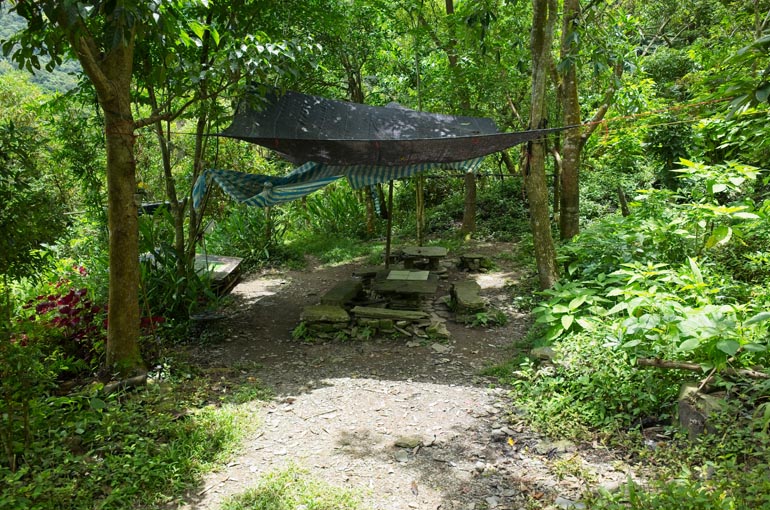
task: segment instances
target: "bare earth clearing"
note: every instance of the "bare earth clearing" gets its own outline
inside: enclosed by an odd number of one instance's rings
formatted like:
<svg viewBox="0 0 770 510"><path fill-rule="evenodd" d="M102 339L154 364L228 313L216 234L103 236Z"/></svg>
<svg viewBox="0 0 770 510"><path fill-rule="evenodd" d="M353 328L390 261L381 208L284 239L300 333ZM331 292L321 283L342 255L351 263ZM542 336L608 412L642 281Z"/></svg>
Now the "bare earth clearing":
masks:
<svg viewBox="0 0 770 510"><path fill-rule="evenodd" d="M208 476L200 490L189 498L183 510L218 509L222 501L255 485L262 475L292 464L305 469L314 477L335 486L350 488L361 494L368 509L478 510L483 509L583 508L580 495L601 486L611 490L633 474L620 455L601 446L546 440L523 425L505 389L494 387L495 380L480 375L480 369L511 359L515 343L527 332L529 317L511 308L506 283L517 282L521 275L499 266L510 265L494 256L511 251L509 245L479 246L500 268L480 275L449 271L449 281L476 277L488 302L509 315L508 325L495 329L473 328L447 321L452 337L446 344L409 342L404 338L377 338L366 341L336 341L308 344L290 338L304 306L317 303L321 294L352 273L357 266L311 267L307 270L249 275L236 287L229 316L210 328L221 341L194 350L190 355L205 371L236 369L262 380L276 395L255 417L263 424L243 444L240 454L228 465ZM448 282L443 281L437 296L448 294Z"/></svg>

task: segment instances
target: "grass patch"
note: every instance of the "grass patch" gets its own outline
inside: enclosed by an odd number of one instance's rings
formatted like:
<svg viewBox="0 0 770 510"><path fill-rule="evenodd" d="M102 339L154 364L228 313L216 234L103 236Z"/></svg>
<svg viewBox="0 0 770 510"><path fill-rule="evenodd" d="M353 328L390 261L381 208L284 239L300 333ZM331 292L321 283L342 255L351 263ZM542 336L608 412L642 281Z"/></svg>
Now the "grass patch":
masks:
<svg viewBox="0 0 770 510"><path fill-rule="evenodd" d="M223 510L285 510L294 509L317 510L357 510L362 509L360 498L353 492L335 487L313 479L307 472L293 466L284 470L268 473L257 486L239 495L232 497L223 504Z"/></svg>
<svg viewBox="0 0 770 510"><path fill-rule="evenodd" d="M290 250L300 250L304 253L316 256L323 264L342 264L351 262L362 257L371 260L381 261L384 253L384 244L380 242L368 242L357 239L331 235L308 234L291 241Z"/></svg>
<svg viewBox="0 0 770 510"><path fill-rule="evenodd" d="M183 370L179 376L131 392L102 396L94 387L75 395L43 397L33 401L32 424L33 437L16 471L12 472L5 464L0 465L0 508L29 509L115 509L156 507L177 499L187 491L198 487L204 474L223 462L236 450L243 435L254 427L253 412L266 395L255 380L244 377L232 380L219 376L210 378Z"/></svg>

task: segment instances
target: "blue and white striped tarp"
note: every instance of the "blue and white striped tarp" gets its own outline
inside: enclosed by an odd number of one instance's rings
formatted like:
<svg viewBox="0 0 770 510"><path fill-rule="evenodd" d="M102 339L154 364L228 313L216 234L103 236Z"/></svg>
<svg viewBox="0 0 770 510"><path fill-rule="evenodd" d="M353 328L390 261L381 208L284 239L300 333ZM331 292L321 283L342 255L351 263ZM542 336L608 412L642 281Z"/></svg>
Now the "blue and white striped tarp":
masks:
<svg viewBox="0 0 770 510"><path fill-rule="evenodd" d="M388 166L366 165L341 166L310 162L305 163L285 176L279 177L245 173L235 171L214 169L205 171L197 180L193 191L194 207L198 208L206 192L209 178L217 183L222 190L238 202L257 207L266 207L301 198L342 177L347 177L353 189L359 189L376 184L413 176L426 171L439 168L461 170L475 173L484 158L476 158L471 160L453 163L426 163L404 166Z"/></svg>

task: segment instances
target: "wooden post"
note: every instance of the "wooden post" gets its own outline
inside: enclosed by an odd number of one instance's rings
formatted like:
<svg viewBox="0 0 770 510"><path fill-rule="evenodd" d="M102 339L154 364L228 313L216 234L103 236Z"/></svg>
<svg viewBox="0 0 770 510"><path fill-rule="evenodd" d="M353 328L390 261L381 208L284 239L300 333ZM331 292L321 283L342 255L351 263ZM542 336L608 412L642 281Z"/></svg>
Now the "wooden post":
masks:
<svg viewBox="0 0 770 510"><path fill-rule="evenodd" d="M393 180L389 181L388 206L387 237L386 238L385 266L388 271L390 264L391 246L392 236L393 196Z"/></svg>
<svg viewBox="0 0 770 510"><path fill-rule="evenodd" d="M424 175L418 175L416 182L416 212L417 234L417 246L424 246L425 212L424 189L425 178Z"/></svg>

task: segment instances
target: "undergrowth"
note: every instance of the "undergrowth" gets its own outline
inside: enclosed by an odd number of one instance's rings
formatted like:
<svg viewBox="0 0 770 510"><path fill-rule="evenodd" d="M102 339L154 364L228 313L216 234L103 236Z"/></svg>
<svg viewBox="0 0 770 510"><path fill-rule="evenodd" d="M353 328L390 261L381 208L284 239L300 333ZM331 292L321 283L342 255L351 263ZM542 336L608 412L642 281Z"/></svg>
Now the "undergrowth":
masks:
<svg viewBox="0 0 770 510"><path fill-rule="evenodd" d="M256 486L239 495L229 498L223 505L222 510L270 510L291 509L324 510L357 510L362 508L360 498L352 492L325 484L312 478L309 473L294 466L282 470L270 472L264 476Z"/></svg>
<svg viewBox="0 0 770 510"><path fill-rule="evenodd" d="M53 388L29 400L29 428L25 448L16 455L14 470L6 461L0 463L0 508L27 509L116 509L157 507L177 499L187 491L198 487L204 474L232 454L244 433L256 426L252 416L255 407L267 394L252 378L236 376L227 380L211 379L183 365L166 363L163 374L157 374L148 386L133 391L104 395L97 383L70 394L60 394ZM23 443L18 423L11 431Z"/></svg>

